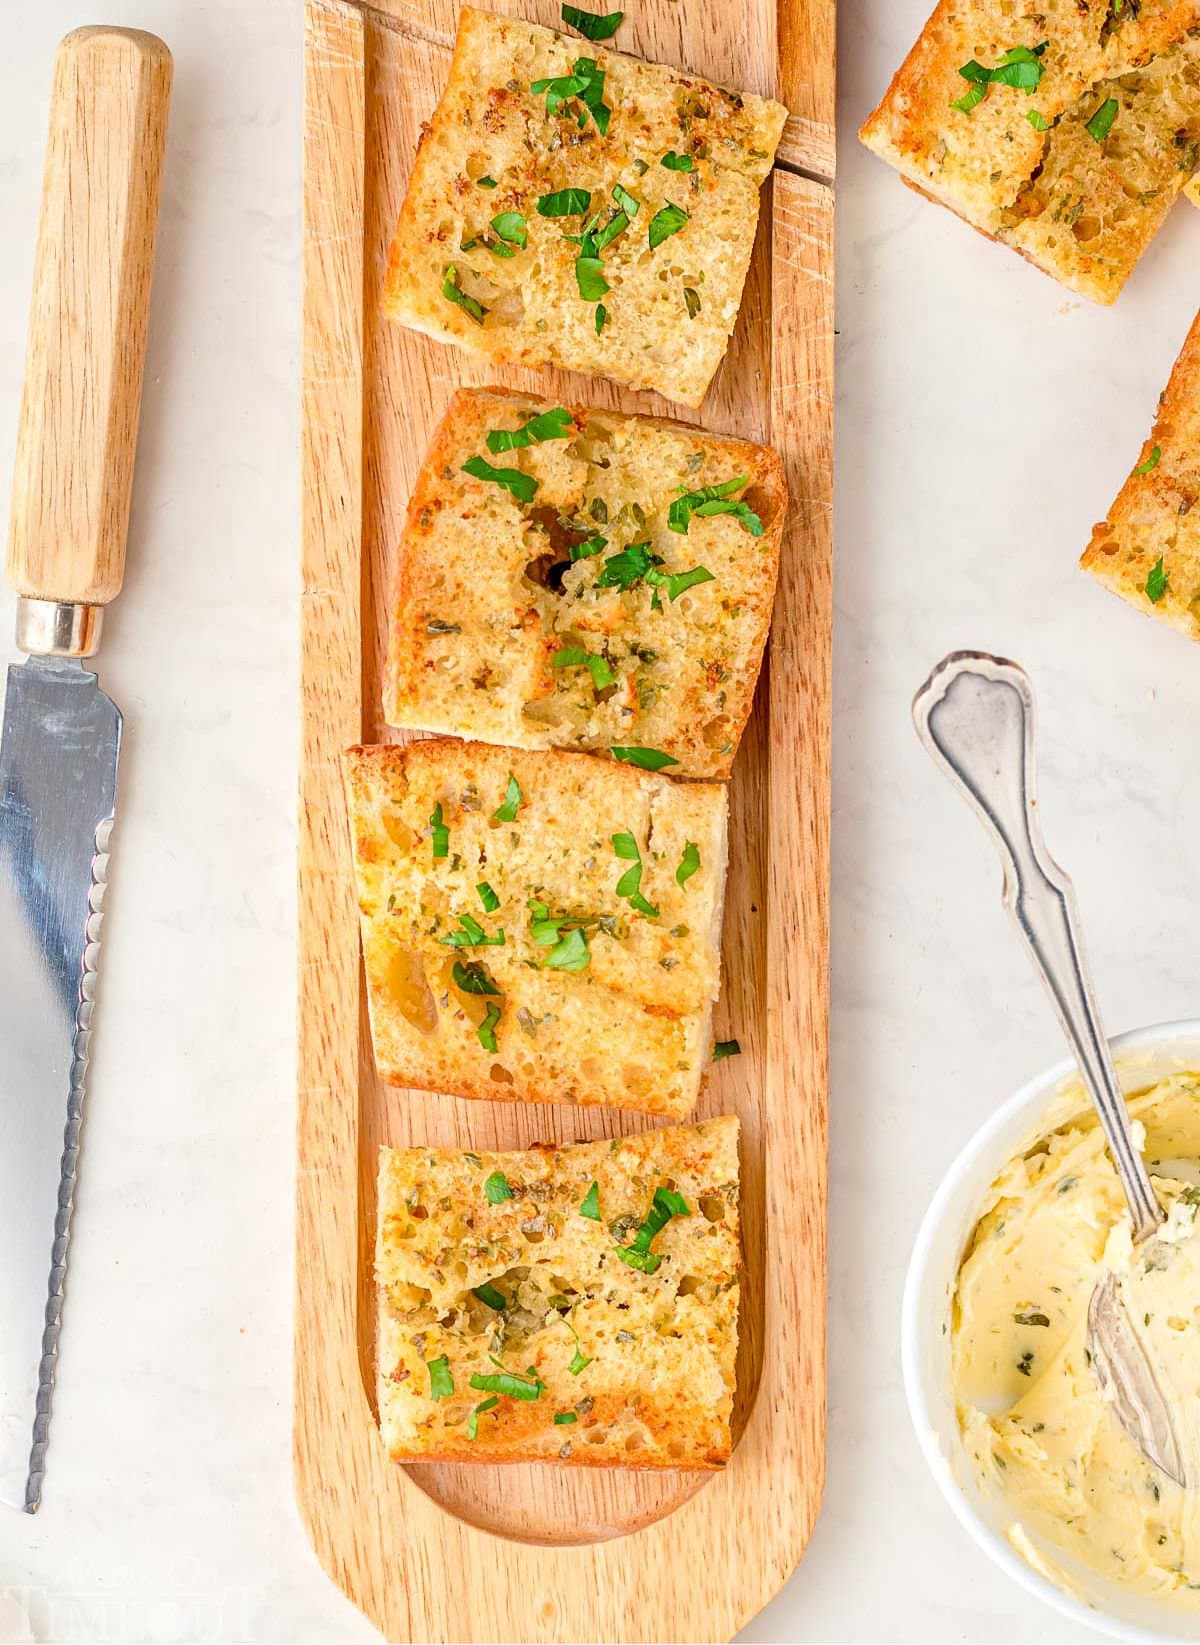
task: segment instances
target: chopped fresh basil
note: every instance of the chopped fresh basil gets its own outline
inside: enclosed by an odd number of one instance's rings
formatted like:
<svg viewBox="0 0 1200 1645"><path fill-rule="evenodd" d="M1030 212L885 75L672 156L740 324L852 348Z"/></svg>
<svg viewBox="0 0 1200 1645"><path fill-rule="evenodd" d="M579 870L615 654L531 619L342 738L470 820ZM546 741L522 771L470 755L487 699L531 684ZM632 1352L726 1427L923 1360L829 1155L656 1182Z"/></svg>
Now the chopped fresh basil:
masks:
<svg viewBox="0 0 1200 1645"><path fill-rule="evenodd" d="M679 172L693 172L695 168L694 162L691 156L673 151L669 151L661 157L660 164L668 170Z"/></svg>
<svg viewBox="0 0 1200 1645"><path fill-rule="evenodd" d="M1044 73L1044 67L1040 60L1047 48L1048 40L1031 49L1022 45L1011 48L1003 54L998 65L990 69L973 59L959 69L960 76L969 82L969 89L961 98L952 101L951 106L968 115L983 100L991 84L1000 84L1024 91L1030 96L1039 86Z"/></svg>
<svg viewBox="0 0 1200 1645"><path fill-rule="evenodd" d="M1050 124L1040 112L1036 109L1032 109L1027 112L1026 117L1029 124L1038 132L1044 132L1049 129Z"/></svg>
<svg viewBox="0 0 1200 1645"><path fill-rule="evenodd" d="M442 1355L427 1363L430 1383L430 1397L436 1401L452 1396L455 1391L455 1387L447 1356Z"/></svg>
<svg viewBox="0 0 1200 1645"><path fill-rule="evenodd" d="M498 185L497 180L488 175L484 175L477 180L477 186L486 189L495 189Z"/></svg>
<svg viewBox="0 0 1200 1645"><path fill-rule="evenodd" d="M481 456L474 456L463 465L463 471L478 479L491 482L505 489L519 502L530 502L538 490L538 480L516 468L503 468L494 466Z"/></svg>
<svg viewBox="0 0 1200 1645"><path fill-rule="evenodd" d="M1157 467L1161 457L1161 449L1159 445L1155 444L1147 458L1133 470L1134 475L1139 477L1147 475Z"/></svg>
<svg viewBox="0 0 1200 1645"><path fill-rule="evenodd" d="M619 210L612 214L604 225L585 232L584 239L591 243L585 248L581 244L581 251L590 253L593 247L597 257L628 228L630 219L626 211Z"/></svg>
<svg viewBox="0 0 1200 1645"><path fill-rule="evenodd" d="M625 15L621 10L606 14L596 14L572 5L563 3L561 15L565 23L593 41L603 41L611 38L619 27Z"/></svg>
<svg viewBox="0 0 1200 1645"><path fill-rule="evenodd" d="M954 109L965 114L970 114L976 106L984 100L987 88L985 84L972 84L969 88L960 98L951 100L950 106Z"/></svg>
<svg viewBox="0 0 1200 1645"><path fill-rule="evenodd" d="M650 249L654 250L667 239L680 231L690 221L687 212L668 201L651 219L648 236Z"/></svg>
<svg viewBox="0 0 1200 1645"><path fill-rule="evenodd" d="M432 856L434 860L446 859L449 854L449 829L444 821L442 805L439 801L429 819L432 837Z"/></svg>
<svg viewBox="0 0 1200 1645"><path fill-rule="evenodd" d="M597 304L595 312L595 329L597 337L601 334L607 321L608 316L606 307L602 304Z"/></svg>
<svg viewBox="0 0 1200 1645"><path fill-rule="evenodd" d="M762 536L765 529L759 516L742 501L734 499L733 494L748 485L748 477L743 475L724 482L689 491L680 488L679 494L671 503L668 513L668 527L673 531L684 534L688 531L692 517L710 517L726 514L732 515L752 536Z"/></svg>
<svg viewBox="0 0 1200 1645"><path fill-rule="evenodd" d="M476 885L477 894L485 911L491 913L500 907L500 899L488 882L484 881Z"/></svg>
<svg viewBox="0 0 1200 1645"><path fill-rule="evenodd" d="M631 220L636 217L640 209L640 204L619 181L614 186L611 192L618 205L626 216L627 220Z"/></svg>
<svg viewBox="0 0 1200 1645"><path fill-rule="evenodd" d="M583 930L577 927L570 930L558 940L547 956L544 963L548 967L573 972L578 972L586 969L590 962L590 951L586 935Z"/></svg>
<svg viewBox="0 0 1200 1645"><path fill-rule="evenodd" d="M608 545L608 539L602 535L597 534L578 543L572 544L569 551L572 562L591 557L603 552Z"/></svg>
<svg viewBox="0 0 1200 1645"><path fill-rule="evenodd" d="M484 1192L489 1204L498 1205L514 1197L513 1192L504 1173L498 1170L488 1176L484 1184Z"/></svg>
<svg viewBox="0 0 1200 1645"><path fill-rule="evenodd" d="M601 1218L599 1207L599 1196L598 1181L593 1181L578 1209L578 1214L587 1219L599 1222Z"/></svg>
<svg viewBox="0 0 1200 1645"><path fill-rule="evenodd" d="M491 227L500 239L510 245L523 249L527 246L527 230L526 219L522 213L514 210L501 213L491 219Z"/></svg>
<svg viewBox="0 0 1200 1645"><path fill-rule="evenodd" d="M700 864L700 854L698 846L695 842L687 841L685 845L681 860L676 870L676 879L681 889L691 877L698 871Z"/></svg>
<svg viewBox="0 0 1200 1645"><path fill-rule="evenodd" d="M607 133L611 111L603 102L605 73L593 58L580 58L573 63L571 75L543 78L532 83L531 90L535 95L546 95L546 114L553 116L559 113L565 104L576 98L583 108L577 119L582 128L589 112L602 136Z"/></svg>
<svg viewBox="0 0 1200 1645"><path fill-rule="evenodd" d="M510 773L506 787L504 801L492 816L494 821L511 823L516 820L518 810L523 798L522 791L514 775Z"/></svg>
<svg viewBox="0 0 1200 1645"><path fill-rule="evenodd" d="M679 763L676 758L658 750L647 748L624 746L612 746L610 752L614 758L646 770L657 771Z"/></svg>
<svg viewBox="0 0 1200 1645"><path fill-rule="evenodd" d="M661 1264L662 1256L651 1252L651 1243L674 1216L687 1217L691 1215L691 1210L683 1196L676 1191L660 1185L655 1190L650 1210L628 1246L617 1245L616 1254L626 1264L648 1274L653 1274Z"/></svg>
<svg viewBox="0 0 1200 1645"><path fill-rule="evenodd" d="M569 1375L578 1376L593 1360L594 1356L585 1356L577 1343L574 1355L568 1367Z"/></svg>
<svg viewBox="0 0 1200 1645"><path fill-rule="evenodd" d="M500 990L484 965L478 961L464 962L456 959L452 969L452 975L455 985L465 993L486 997L500 997Z"/></svg>
<svg viewBox="0 0 1200 1645"><path fill-rule="evenodd" d="M496 1287L488 1282L472 1290L472 1294L489 1308L497 1312L503 1312L507 1306L506 1298Z"/></svg>
<svg viewBox="0 0 1200 1645"><path fill-rule="evenodd" d="M570 1425L576 1423L578 1420L577 1412L569 1411L554 1413L553 1420L554 1425Z"/></svg>
<svg viewBox="0 0 1200 1645"><path fill-rule="evenodd" d="M468 1417L466 1429L468 1439L474 1441L478 1436L478 1416L496 1408L499 1402L497 1396L493 1396L474 1407Z"/></svg>
<svg viewBox="0 0 1200 1645"><path fill-rule="evenodd" d="M640 890L643 868L639 847L634 836L627 832L612 835L612 843L615 854L620 858L631 862L631 866L620 877L615 888L616 895L629 901L633 909L649 918L659 918L659 910L649 903Z"/></svg>
<svg viewBox="0 0 1200 1645"><path fill-rule="evenodd" d="M591 201L591 192L585 189L568 188L543 195L537 200L536 208L540 216L551 218L557 218L586 214L589 209Z"/></svg>
<svg viewBox="0 0 1200 1645"><path fill-rule="evenodd" d="M628 589L645 579L649 571L663 563L660 557L651 552L649 541L631 544L607 559L597 578L598 586Z"/></svg>
<svg viewBox="0 0 1200 1645"><path fill-rule="evenodd" d="M476 1029L476 1035L482 1047L491 1054L496 1054L499 1049L495 1031L501 1019L502 1012L500 1006L491 1000L487 1006L484 1018Z"/></svg>
<svg viewBox="0 0 1200 1645"><path fill-rule="evenodd" d="M586 301L596 301L609 292L610 288L603 274L603 265L600 257L588 257L580 256L575 263L575 271L579 296Z"/></svg>
<svg viewBox="0 0 1200 1645"><path fill-rule="evenodd" d="M484 946L505 946L504 930L500 930L490 937L480 923L469 913L462 913L459 917L457 929L438 939L441 944L458 948L466 948Z"/></svg>
<svg viewBox="0 0 1200 1645"><path fill-rule="evenodd" d="M482 326L489 310L475 298L467 294L459 285L456 266L452 263L445 271L442 292L443 297L460 308L478 324Z"/></svg>
<svg viewBox="0 0 1200 1645"><path fill-rule="evenodd" d="M1119 109L1118 100L1110 97L1102 103L1085 126L1086 131L1098 143L1102 143L1109 135Z"/></svg>
<svg viewBox="0 0 1200 1645"><path fill-rule="evenodd" d="M586 667L590 674L594 688L598 691L606 688L615 682L616 677L606 658L581 647L564 647L555 652L550 659L552 668L559 669L580 666Z"/></svg>
<svg viewBox="0 0 1200 1645"><path fill-rule="evenodd" d="M538 1399L545 1385L535 1371L531 1377L505 1371L494 1374L472 1373L469 1385L474 1389L510 1397L529 1402Z"/></svg>
<svg viewBox="0 0 1200 1645"><path fill-rule="evenodd" d="M740 1043L735 1038L727 1041L719 1041L714 1044L712 1056L713 1061L740 1055L741 1051Z"/></svg>
<svg viewBox="0 0 1200 1645"><path fill-rule="evenodd" d="M569 438L574 427L571 413L564 408L558 407L532 417L516 430L495 429L488 432L485 443L492 454L499 454L510 450L528 447L535 443Z"/></svg>
<svg viewBox="0 0 1200 1645"><path fill-rule="evenodd" d="M1161 602L1169 588L1169 576L1164 569L1164 557L1160 556L1148 574L1145 585L1145 592L1151 603L1156 604Z"/></svg>
<svg viewBox="0 0 1200 1645"><path fill-rule="evenodd" d="M715 580L714 574L705 567L698 566L681 573L664 575L662 581L667 591L669 599L673 602L686 590L696 585Z"/></svg>

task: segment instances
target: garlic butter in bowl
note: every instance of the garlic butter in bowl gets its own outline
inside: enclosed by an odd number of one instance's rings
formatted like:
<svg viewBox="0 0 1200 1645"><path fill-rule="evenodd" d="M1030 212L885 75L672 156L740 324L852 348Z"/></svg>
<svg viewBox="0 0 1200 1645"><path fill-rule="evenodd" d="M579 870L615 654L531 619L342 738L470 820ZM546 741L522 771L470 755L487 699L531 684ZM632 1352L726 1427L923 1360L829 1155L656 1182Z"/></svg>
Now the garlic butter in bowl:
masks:
<svg viewBox="0 0 1200 1645"><path fill-rule="evenodd" d="M1113 1042L1114 1057L1141 1150L1167 1217L1156 1238L1135 1247L1126 1202L1096 1117L1071 1063L1062 1065L1020 1091L969 1144L951 1168L926 1218L912 1259L904 1305L904 1376L918 1436L946 1497L979 1543L1021 1582L1079 1620L1127 1638L1195 1638L1200 1632L1200 1023L1147 1030ZM1117 1274L1125 1307L1172 1413L1190 1484L1185 1489L1147 1460L1117 1418L1091 1364L1087 1347L1088 1301L1107 1270Z"/></svg>

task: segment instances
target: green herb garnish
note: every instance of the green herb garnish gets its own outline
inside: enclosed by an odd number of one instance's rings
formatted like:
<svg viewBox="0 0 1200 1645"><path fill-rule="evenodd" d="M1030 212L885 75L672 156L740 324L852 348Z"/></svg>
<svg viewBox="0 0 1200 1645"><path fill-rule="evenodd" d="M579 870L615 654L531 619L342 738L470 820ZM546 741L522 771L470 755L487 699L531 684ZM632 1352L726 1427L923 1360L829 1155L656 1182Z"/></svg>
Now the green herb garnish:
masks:
<svg viewBox="0 0 1200 1645"><path fill-rule="evenodd" d="M1159 604L1169 589L1169 576L1164 569L1164 557L1160 556L1148 574L1145 585L1145 593L1152 604Z"/></svg>
<svg viewBox="0 0 1200 1645"><path fill-rule="evenodd" d="M734 495L748 484L748 476L737 476L727 481L690 491L679 488L679 494L671 504L668 513L668 528L683 535L687 532L693 516L704 518L727 514L732 515L752 536L763 536L764 529L761 519L744 501L736 500Z"/></svg>
<svg viewBox="0 0 1200 1645"><path fill-rule="evenodd" d="M501 1019L502 1013L501 1007L494 1002L488 1002L484 1017L476 1029L476 1035L482 1047L491 1054L496 1054L499 1049L495 1031Z"/></svg>
<svg viewBox="0 0 1200 1645"><path fill-rule="evenodd" d="M695 168L694 162L691 156L673 151L669 151L661 157L660 164L668 170L679 172L693 172Z"/></svg>
<svg viewBox="0 0 1200 1645"><path fill-rule="evenodd" d="M476 890L485 911L490 913L496 911L500 905L500 899L488 882L484 881L477 884Z"/></svg>
<svg viewBox="0 0 1200 1645"><path fill-rule="evenodd" d="M479 961L464 962L456 959L452 969L453 982L465 993L486 997L500 997L501 992L485 966Z"/></svg>
<svg viewBox="0 0 1200 1645"><path fill-rule="evenodd" d="M554 1414L553 1420L554 1425L568 1425L576 1423L578 1419L577 1413L569 1411L564 1412L558 1412Z"/></svg>
<svg viewBox="0 0 1200 1645"><path fill-rule="evenodd" d="M486 1283L472 1290L472 1294L489 1308L500 1313L507 1308L507 1301L502 1292L490 1283Z"/></svg>
<svg viewBox="0 0 1200 1645"><path fill-rule="evenodd" d="M505 942L504 932L500 930L490 937L469 912L459 915L458 928L438 939L440 944L460 948L466 948L484 946L503 946Z"/></svg>
<svg viewBox="0 0 1200 1645"><path fill-rule="evenodd" d="M1108 136L1115 120L1119 107L1118 100L1110 97L1102 103L1085 126L1086 131L1098 143L1102 143Z"/></svg>
<svg viewBox="0 0 1200 1645"><path fill-rule="evenodd" d="M659 918L659 910L649 903L640 890L643 868L639 847L635 837L630 833L624 832L612 835L613 849L618 858L631 862L631 866L620 876L615 888L616 895L629 901L631 908L649 918Z"/></svg>
<svg viewBox="0 0 1200 1645"><path fill-rule="evenodd" d="M542 217L553 218L586 214L589 209L591 201L591 192L585 189L567 188L539 197L536 204L537 211Z"/></svg>
<svg viewBox="0 0 1200 1645"><path fill-rule="evenodd" d="M442 805L439 801L429 819L432 837L432 856L434 860L446 859L449 853L449 828L444 822Z"/></svg>
<svg viewBox="0 0 1200 1645"><path fill-rule="evenodd" d="M719 1041L714 1044L712 1056L713 1061L740 1055L741 1051L740 1043L735 1038L727 1041Z"/></svg>
<svg viewBox="0 0 1200 1645"><path fill-rule="evenodd" d="M602 535L598 534L571 545L569 550L570 558L572 562L591 557L603 552L608 546L608 539Z"/></svg>
<svg viewBox="0 0 1200 1645"><path fill-rule="evenodd" d="M555 652L550 659L551 665L555 670L579 666L587 667L594 687L597 691L607 688L615 682L616 676L606 658L581 647L564 647Z"/></svg>
<svg viewBox="0 0 1200 1645"><path fill-rule="evenodd" d="M582 58L574 62L571 75L540 79L532 83L531 90L535 95L545 94L547 115L554 116L569 102L576 99L583 106L577 120L580 127L586 124L587 114L591 115L602 136L607 133L611 111L603 101L605 74L594 59Z"/></svg>
<svg viewBox="0 0 1200 1645"><path fill-rule="evenodd" d="M961 98L952 101L951 106L967 115L983 100L991 84L1000 84L1025 91L1030 96L1037 88L1045 71L1040 59L1048 47L1048 41L1044 41L1033 49L1020 45L1006 51L995 68L990 69L973 59L959 69L960 76L969 82L969 89Z"/></svg>
<svg viewBox="0 0 1200 1645"><path fill-rule="evenodd" d="M640 209L640 202L627 191L619 181L613 186L612 195L628 220L636 217Z"/></svg>
<svg viewBox="0 0 1200 1645"><path fill-rule="evenodd" d="M529 1375L525 1376L505 1371L494 1374L473 1373L470 1379L470 1386L474 1389L510 1397L529 1402L535 1401L544 1389L544 1384L534 1369L529 1367Z"/></svg>
<svg viewBox="0 0 1200 1645"><path fill-rule="evenodd" d="M645 579L649 571L663 564L662 558L651 552L649 540L632 544L607 559L597 578L598 586L628 589Z"/></svg>
<svg viewBox="0 0 1200 1645"><path fill-rule="evenodd" d="M488 1176L484 1184L484 1192L489 1204L498 1205L514 1197L513 1192L504 1173L498 1170Z"/></svg>
<svg viewBox="0 0 1200 1645"><path fill-rule="evenodd" d="M601 1218L599 1207L599 1200L598 1181L593 1181L578 1209L578 1214L585 1218L599 1222Z"/></svg>
<svg viewBox="0 0 1200 1645"><path fill-rule="evenodd" d="M475 456L463 464L463 471L483 481L489 481L505 489L519 502L530 502L538 490L538 480L516 468L503 468L494 466L481 456Z"/></svg>
<svg viewBox="0 0 1200 1645"><path fill-rule="evenodd" d="M514 775L510 772L506 787L504 801L493 815L493 821L510 823L516 820L518 810L523 798L522 791Z"/></svg>
<svg viewBox="0 0 1200 1645"><path fill-rule="evenodd" d="M646 770L657 771L679 763L675 757L655 749L624 746L612 746L609 751L614 758Z"/></svg>
<svg viewBox="0 0 1200 1645"><path fill-rule="evenodd" d="M570 930L556 943L547 956L544 963L548 967L573 972L578 972L586 969L590 962L590 950L585 932L577 927Z"/></svg>
<svg viewBox="0 0 1200 1645"><path fill-rule="evenodd" d="M663 575L661 580L671 602L676 601L683 592L696 585L715 580L714 574L703 566L696 566L684 572ZM654 581L653 575L647 581Z"/></svg>
<svg viewBox="0 0 1200 1645"><path fill-rule="evenodd" d="M607 321L607 308L602 304L597 304L595 312L595 330L598 337L601 334Z"/></svg>
<svg viewBox="0 0 1200 1645"><path fill-rule="evenodd" d="M700 866L700 854L698 846L695 842L687 841L675 875L678 885L682 888L686 883L698 870Z"/></svg>
<svg viewBox="0 0 1200 1645"><path fill-rule="evenodd" d="M654 250L667 239L680 231L690 221L687 212L668 201L651 219L648 236L650 249Z"/></svg>
<svg viewBox="0 0 1200 1645"><path fill-rule="evenodd" d="M497 1397L493 1396L474 1407L468 1417L466 1429L468 1439L475 1441L478 1436L478 1416L495 1408L499 1402Z"/></svg>
<svg viewBox="0 0 1200 1645"><path fill-rule="evenodd" d="M579 256L574 263L579 296L586 301L595 301L609 292L610 288L603 274L603 265L599 257Z"/></svg>
<svg viewBox="0 0 1200 1645"><path fill-rule="evenodd" d="M603 41L611 38L619 27L625 15L621 10L607 14L596 14L569 4L563 4L561 15L565 23L593 41Z"/></svg>
<svg viewBox="0 0 1200 1645"><path fill-rule="evenodd" d="M452 263L445 271L442 292L442 296L459 307L478 324L482 326L489 310L476 299L467 294L459 285L456 266Z"/></svg>
<svg viewBox="0 0 1200 1645"><path fill-rule="evenodd" d="M1161 457L1161 449L1159 445L1155 444L1147 458L1133 470L1134 475L1139 477L1147 475L1157 467Z"/></svg>
<svg viewBox="0 0 1200 1645"><path fill-rule="evenodd" d="M447 1356L443 1355L427 1363L430 1382L430 1396L436 1401L454 1395L455 1387Z"/></svg>
<svg viewBox="0 0 1200 1645"><path fill-rule="evenodd" d="M1029 124L1038 132L1044 132L1049 129L1049 123L1041 113L1035 109L1027 111L1026 118Z"/></svg>
<svg viewBox="0 0 1200 1645"><path fill-rule="evenodd" d="M485 442L490 453L499 454L510 450L528 447L535 443L569 438L574 426L570 412L564 408L558 407L532 417L516 430L494 429L487 434Z"/></svg>
<svg viewBox="0 0 1200 1645"><path fill-rule="evenodd" d="M486 189L495 189L498 185L497 180L488 175L485 175L477 179L477 186Z"/></svg>
<svg viewBox="0 0 1200 1645"><path fill-rule="evenodd" d="M660 1185L655 1190L650 1210L635 1234L629 1246L616 1246L616 1254L624 1263L649 1275L654 1273L661 1264L662 1256L651 1252L652 1242L674 1216L688 1217L692 1214L682 1194Z"/></svg>

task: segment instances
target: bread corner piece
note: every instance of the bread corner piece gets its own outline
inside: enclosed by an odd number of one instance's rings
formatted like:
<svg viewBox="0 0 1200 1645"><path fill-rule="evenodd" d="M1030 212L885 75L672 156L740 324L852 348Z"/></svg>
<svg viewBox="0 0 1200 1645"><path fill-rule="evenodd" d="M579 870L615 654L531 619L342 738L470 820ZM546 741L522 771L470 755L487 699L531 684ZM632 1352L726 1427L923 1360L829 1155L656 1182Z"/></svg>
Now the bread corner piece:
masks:
<svg viewBox="0 0 1200 1645"><path fill-rule="evenodd" d="M1200 158L1200 8L1193 1L1121 6L1060 0L1048 5L1014 7L997 0L943 0L860 134L866 145L897 168L909 182L987 234L1009 245L1072 290L1098 303L1112 303ZM988 79L992 70L1017 83Z"/></svg>
<svg viewBox="0 0 1200 1645"><path fill-rule="evenodd" d="M392 724L530 748L564 747L606 752L612 746L637 745L670 757L672 776L726 777L750 711L770 621L787 500L782 464L774 450L668 421L564 406L498 390L460 390L430 444L412 495L401 550L384 702Z"/></svg>
<svg viewBox="0 0 1200 1645"><path fill-rule="evenodd" d="M1192 326L1160 401L1156 422L1135 466L1109 511L1108 518L1096 526L1080 564L1100 582L1144 612L1167 621L1193 639L1200 638L1200 442L1197 438L1197 406L1200 402L1200 316Z"/></svg>
<svg viewBox="0 0 1200 1645"><path fill-rule="evenodd" d="M658 1130L628 1138L512 1153L464 1153L417 1149L380 1151L377 1265L379 1291L378 1396L382 1435L391 1456L400 1461L548 1462L649 1468L713 1468L730 1456L739 1291L737 1119L724 1116L693 1127Z"/></svg>
<svg viewBox="0 0 1200 1645"><path fill-rule="evenodd" d="M533 753L436 738L406 746L351 749L345 760L377 1071L390 1084L492 1099L606 1105L683 1119L695 1104L711 1045L711 1011L719 989L721 912L726 861L726 792L721 784L680 784L641 770L572 753Z"/></svg>
<svg viewBox="0 0 1200 1645"><path fill-rule="evenodd" d="M391 249L383 311L404 324L498 361L537 366L554 364L659 392L685 405L698 406L724 353L736 320L756 232L760 186L770 169L787 113L779 104L531 24L464 6L447 87L421 143Z"/></svg>

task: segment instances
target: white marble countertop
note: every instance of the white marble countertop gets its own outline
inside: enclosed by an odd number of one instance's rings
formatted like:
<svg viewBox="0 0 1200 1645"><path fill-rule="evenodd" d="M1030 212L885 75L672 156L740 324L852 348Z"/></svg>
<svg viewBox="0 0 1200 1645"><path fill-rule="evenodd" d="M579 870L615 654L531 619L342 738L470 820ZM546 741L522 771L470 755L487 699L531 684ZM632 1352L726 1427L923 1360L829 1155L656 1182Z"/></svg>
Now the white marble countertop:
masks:
<svg viewBox="0 0 1200 1645"><path fill-rule="evenodd" d="M0 1514L0 1641L23 1637L18 1600L39 1640L354 1642L374 1635L315 1565L293 1506L289 1449L294 995L294 803L296 758L300 31L296 0L43 0L8 20L0 81L0 488L6 497L21 375L52 50L60 34L97 14L160 31L176 53L176 81L128 581L107 633L101 676L126 713L127 739L87 1136L48 1489L38 1518ZM971 644L1015 656L1031 668L1042 704L1042 807L1051 847L1076 877L1100 996L1112 1031L1196 1012L1200 775L1194 755L1200 651L1091 586L1074 562L1134 458L1196 303L1200 216L1177 207L1114 312L1092 309L908 191L852 137L924 18L926 0L843 5L840 174L829 1467L825 1508L808 1555L786 1590L745 1633L753 1641L1062 1641L1068 1626L994 1570L961 1534L925 1473L902 1402L896 1341L903 1265L925 1203L951 1154L1002 1098L1061 1052L1056 1027L999 910L999 873L977 828L919 751L907 714L912 692L945 650ZM0 636L12 630L8 593L0 597Z"/></svg>

